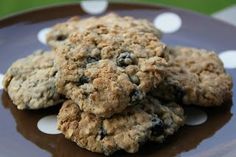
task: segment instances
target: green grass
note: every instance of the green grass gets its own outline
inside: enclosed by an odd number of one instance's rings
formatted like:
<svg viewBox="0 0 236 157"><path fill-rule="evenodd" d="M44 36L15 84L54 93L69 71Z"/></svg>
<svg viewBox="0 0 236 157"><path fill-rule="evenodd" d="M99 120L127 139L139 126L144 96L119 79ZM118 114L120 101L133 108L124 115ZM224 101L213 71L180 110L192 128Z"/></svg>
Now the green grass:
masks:
<svg viewBox="0 0 236 157"><path fill-rule="evenodd" d="M136 2L151 3L168 5L177 7L184 8L200 12L206 14L211 14L226 7L231 5L236 4L236 0L131 0L129 1ZM29 0L1 0L0 9L0 17L6 16L10 14L29 9L46 6L49 5L58 4L62 3L79 2L79 0Z"/></svg>
<svg viewBox="0 0 236 157"><path fill-rule="evenodd" d="M226 7L236 4L236 0L148 0L148 2L153 3L161 4L178 7L180 8L184 8L192 10L206 14L210 15L211 14L215 12L223 9ZM137 0L135 1L143 2L143 0Z"/></svg>

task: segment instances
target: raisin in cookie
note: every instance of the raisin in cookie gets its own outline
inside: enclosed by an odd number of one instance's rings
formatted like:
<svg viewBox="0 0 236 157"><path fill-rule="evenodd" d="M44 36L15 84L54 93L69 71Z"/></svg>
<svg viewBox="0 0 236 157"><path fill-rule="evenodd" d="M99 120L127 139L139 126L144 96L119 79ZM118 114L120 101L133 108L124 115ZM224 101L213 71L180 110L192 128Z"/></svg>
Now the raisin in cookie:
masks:
<svg viewBox="0 0 236 157"><path fill-rule="evenodd" d="M141 144L145 143L147 141L154 141L160 143L168 136L173 134L177 131L179 127L183 125L184 121L183 111L181 107L174 103L169 103L161 104L158 100L151 97L147 97L142 103L143 104L127 108L122 113L114 115L108 119L104 118L98 117L93 114L81 111L78 106L73 101L69 100L64 103L58 115L58 128L65 136L67 138L77 143L80 147L84 148L93 152L103 153L109 155L113 153L118 150L124 150L130 153L134 153L137 152Z"/></svg>
<svg viewBox="0 0 236 157"><path fill-rule="evenodd" d="M40 50L25 58L20 59L13 63L6 73L4 77L3 84L4 88L8 93L13 102L17 107L19 109L36 109L45 108L62 102L60 95L56 92L55 81L55 76L57 72L54 67L53 53L45 52Z"/></svg>
<svg viewBox="0 0 236 157"><path fill-rule="evenodd" d="M153 26L153 24L146 20L142 19L135 19L131 17L127 16L125 17L121 17L113 13L111 13L104 16L97 18L93 17L84 19L80 19L79 17L73 17L67 21L62 23L56 24L56 25L52 27L52 29L47 36L47 42L50 46L55 48L56 47L64 42L69 36L71 34L76 31L82 32L88 28L93 26L94 25L105 25L110 26L112 27L117 25L118 26L124 28L122 29L131 28L137 29L141 32L149 32L155 34L160 39L161 35L160 31Z"/></svg>
<svg viewBox="0 0 236 157"><path fill-rule="evenodd" d="M119 25L110 25L96 24L96 23L82 32L77 32L71 35L68 40L56 48L56 64L58 67L58 77L56 81L58 92L64 94L67 98L71 99L77 103L83 111L90 112L102 117L109 117L113 114L123 111L127 106L139 103L152 88L158 85L162 78L163 67L166 63L165 59L162 57L166 46L160 42L157 36L152 33L146 32L142 32L138 29L133 28L124 28Z"/></svg>
<svg viewBox="0 0 236 157"><path fill-rule="evenodd" d="M222 104L231 100L232 94L231 90L232 88L232 80L230 76L225 72L222 61L218 57L216 53L201 49L190 48L184 47L178 47L176 48L171 48L170 51L167 51L167 56L170 66L166 68L166 77L158 87L158 88L151 93L156 96L162 99L167 100L178 101L186 105L193 104L201 106L218 106Z"/></svg>

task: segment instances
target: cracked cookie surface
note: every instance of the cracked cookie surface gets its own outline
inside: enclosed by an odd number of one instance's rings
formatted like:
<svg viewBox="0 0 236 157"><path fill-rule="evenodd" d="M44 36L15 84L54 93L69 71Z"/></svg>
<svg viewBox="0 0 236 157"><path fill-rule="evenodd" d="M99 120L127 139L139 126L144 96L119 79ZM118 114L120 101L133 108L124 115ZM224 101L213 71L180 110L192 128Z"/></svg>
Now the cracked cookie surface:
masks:
<svg viewBox="0 0 236 157"><path fill-rule="evenodd" d="M124 150L130 153L134 153L137 152L140 146L147 141L154 141L160 143L168 136L173 134L177 131L179 127L183 125L184 121L184 117L182 108L178 105L174 103L169 103L161 104L158 100L151 97L147 97L142 103L141 105L133 106L125 109L122 113L114 115L108 119L104 118L98 117L93 114L81 111L78 105L73 102L74 101L69 100L64 103L58 115L58 127L61 132L65 135L65 137L77 143L80 147L84 148L93 152L103 153L109 155L113 153L118 150Z"/></svg>
<svg viewBox="0 0 236 157"><path fill-rule="evenodd" d="M26 57L18 60L12 64L10 68L7 71L4 77L3 84L4 88L8 93L13 102L17 107L19 109L36 109L45 108L62 102L60 95L56 91L55 80L55 76L57 71L54 67L54 57L52 52L46 52L39 50L33 54Z"/></svg>
<svg viewBox="0 0 236 157"><path fill-rule="evenodd" d="M165 100L177 101L182 103L188 105L192 104L202 106L217 106L221 105L225 102L229 102L232 97L232 80L230 76L225 72L223 64L219 58L216 53L209 51L201 49L192 48L184 47L178 47L174 48L170 48L170 51L167 51L166 57L170 66L166 68L166 78L159 85L156 92L155 89L152 93L153 95Z"/></svg>
<svg viewBox="0 0 236 157"><path fill-rule="evenodd" d="M166 62L162 56L166 46L160 42L158 37L153 33L142 31L133 27L124 27L120 26L119 22L111 21L115 24L108 25L97 22L81 32L76 32L69 37L67 41L56 48L56 64L58 67L58 77L56 83L58 91L63 94L69 99L71 99L80 106L81 110L92 113L102 117L109 117L116 113L122 112L127 107L139 103L152 88L158 85L162 78L162 69ZM125 21L122 25L126 25Z"/></svg>
<svg viewBox="0 0 236 157"><path fill-rule="evenodd" d="M129 28L133 28L138 30L141 32L147 32L155 34L158 38L161 38L161 32L153 26L153 24L148 21L144 19L136 19L132 17L129 16L121 17L113 13L111 13L104 16L96 18L97 17L92 17L84 19L80 19L80 17L76 16L71 18L65 22L57 24L56 25L52 27L52 29L47 36L47 42L50 46L54 48L61 44L67 40L70 34L71 34L76 31L81 32L85 31L86 29L95 25L106 25L109 27L118 26L123 28L124 29Z"/></svg>

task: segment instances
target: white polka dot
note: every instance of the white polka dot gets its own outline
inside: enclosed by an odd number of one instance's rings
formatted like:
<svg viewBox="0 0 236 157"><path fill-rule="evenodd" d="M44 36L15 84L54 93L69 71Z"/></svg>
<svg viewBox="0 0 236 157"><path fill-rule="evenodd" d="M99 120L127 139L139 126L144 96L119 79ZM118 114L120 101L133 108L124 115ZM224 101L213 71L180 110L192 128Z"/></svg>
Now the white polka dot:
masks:
<svg viewBox="0 0 236 157"><path fill-rule="evenodd" d="M186 118L185 124L188 125L193 126L202 124L207 121L207 114L203 111L193 107L187 107L189 108L185 108L185 112Z"/></svg>
<svg viewBox="0 0 236 157"><path fill-rule="evenodd" d="M106 0L83 0L85 1L81 1L81 3L80 3L82 8L86 13L91 14L100 14L106 11L106 10L108 6L108 1Z"/></svg>
<svg viewBox="0 0 236 157"><path fill-rule="evenodd" d="M40 30L37 35L38 40L42 43L45 44L47 44L46 38L47 34L51 31L51 28L45 28L41 30Z"/></svg>
<svg viewBox="0 0 236 157"><path fill-rule="evenodd" d="M220 58L224 64L224 67L227 68L236 68L236 50L226 50L228 51L221 52L219 55Z"/></svg>
<svg viewBox="0 0 236 157"><path fill-rule="evenodd" d="M37 124L38 129L42 132L48 134L59 134L60 132L61 131L57 130L57 120L56 115L49 115L51 116L47 116L40 119Z"/></svg>
<svg viewBox="0 0 236 157"><path fill-rule="evenodd" d="M4 75L2 74L0 74L0 90L3 89L3 81Z"/></svg>
<svg viewBox="0 0 236 157"><path fill-rule="evenodd" d="M181 19L177 14L169 12L165 12L167 13L163 13L159 15L154 19L154 23L155 27L159 29L164 33L173 33L179 30L182 24L182 20Z"/></svg>

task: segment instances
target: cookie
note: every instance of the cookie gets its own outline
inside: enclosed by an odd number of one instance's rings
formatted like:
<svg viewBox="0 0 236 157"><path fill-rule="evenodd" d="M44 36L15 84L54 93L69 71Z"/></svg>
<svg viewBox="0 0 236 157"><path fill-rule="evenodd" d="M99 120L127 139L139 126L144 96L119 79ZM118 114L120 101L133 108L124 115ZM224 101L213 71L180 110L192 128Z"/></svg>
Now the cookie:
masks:
<svg viewBox="0 0 236 157"><path fill-rule="evenodd" d="M47 36L47 42L50 46L54 48L63 43L69 36L71 34L76 31L82 32L88 28L93 26L94 25L105 25L113 27L117 25L118 26L123 28L124 29L134 27L132 28L137 29L141 32L149 32L155 34L159 39L161 36L161 32L153 26L153 24L146 20L142 19L133 19L135 18L129 16L121 17L113 13L111 13L104 16L98 18L94 17L87 18L85 19L81 19L77 16L71 18L67 21L62 23L56 24L56 25L52 27L52 29Z"/></svg>
<svg viewBox="0 0 236 157"><path fill-rule="evenodd" d="M162 99L170 101L176 101L188 105L192 104L202 106L217 106L221 105L225 102L229 102L232 97L232 80L230 76L226 73L224 69L223 64L215 52L200 49L184 47L178 47L176 48L170 48L170 51L166 55L168 59L169 67L166 68L166 77L152 93L155 96Z"/></svg>
<svg viewBox="0 0 236 157"><path fill-rule="evenodd" d="M39 50L31 55L24 58L20 59L13 63L6 73L4 77L3 84L5 91L7 91L14 104L21 110L26 109L37 109L44 108L55 105L63 101L61 97L56 91L55 80L55 75L57 74L57 70L54 67L54 58L53 53L46 52Z"/></svg>
<svg viewBox="0 0 236 157"><path fill-rule="evenodd" d="M114 114L121 112L127 107L139 103L152 88L158 85L162 78L162 69L166 62L162 56L165 49L165 45L159 41L158 37L155 34L147 32L142 32L134 27L122 27L119 25L94 24L82 32L77 32L71 35L64 43L57 47L56 52L56 64L58 67L58 77L56 81L58 92L64 94L69 99L71 99L80 106L83 111L92 113L102 117L109 117Z"/></svg>
<svg viewBox="0 0 236 157"><path fill-rule="evenodd" d="M126 152L133 153L137 152L140 146L144 143L148 141L154 141L158 143L162 143L166 137L173 134L177 131L179 127L183 125L184 120L183 111L181 107L174 103L169 103L161 104L158 100L151 97L147 97L142 103L143 104L127 108L122 113L114 115L108 119L104 118L98 117L93 114L81 111L76 103L70 100L66 101L63 105L58 115L58 128L65 136L67 138L77 143L80 147L84 148L93 152L103 153L108 156L118 150L125 150Z"/></svg>

